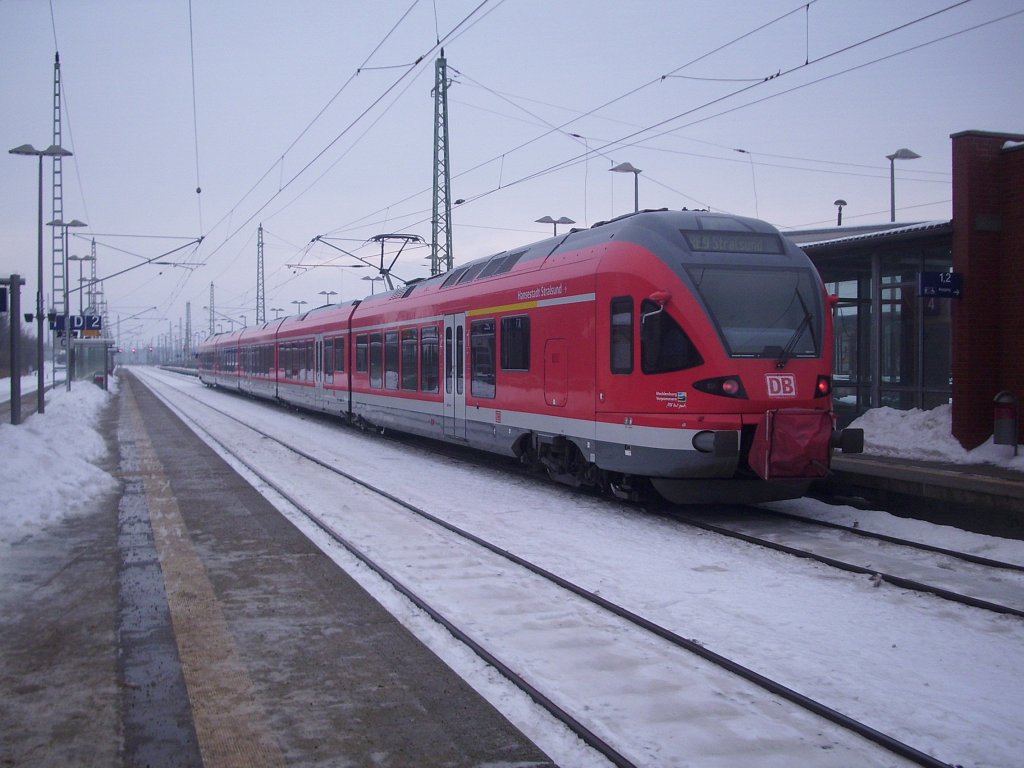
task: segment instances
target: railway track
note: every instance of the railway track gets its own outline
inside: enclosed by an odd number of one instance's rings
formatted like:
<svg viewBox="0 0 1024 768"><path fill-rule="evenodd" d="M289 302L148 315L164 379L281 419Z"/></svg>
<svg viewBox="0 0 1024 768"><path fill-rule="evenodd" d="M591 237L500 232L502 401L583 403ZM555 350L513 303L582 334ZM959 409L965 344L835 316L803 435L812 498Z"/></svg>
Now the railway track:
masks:
<svg viewBox="0 0 1024 768"><path fill-rule="evenodd" d="M166 393L157 392L164 401L316 525L324 533L355 556L589 745L616 766L647 764L653 757L634 745L594 709L613 711L616 697L635 695L636 679L679 680L698 675L705 686L754 686L888 751L918 765L941 766L947 763L783 684L635 612L440 517L336 466L332 461L256 427L192 395L184 395L232 425L231 430L259 433L262 454L272 445L277 466L290 460L309 463L351 487L346 497L358 496L361 505L374 498L374 515L388 515L388 525L410 526L409 541L421 542L445 538L439 550L417 551L415 558L441 570L449 562L458 563L458 581L490 585L493 595L488 601L516 603L512 624L524 625L551 620L551 606L557 605L561 620L578 622L584 640L572 649L572 661L557 648L551 658L575 668L585 668L588 675L601 677L600 694L591 701L605 701L603 708L592 705L581 710L548 686L544 662L524 669L522 662L502 658L501 645L487 628L474 627L474 619L453 618L430 586L409 584L407 563L393 553L374 548L372 531L357 533L339 531L339 523L318 512L316 506L277 481L264 465L235 447L236 439L219 436L184 412ZM529 573L526 592L508 595L508 577L493 578L513 567ZM615 646L610 674L598 670L608 662L609 648ZM843 749L830 748L841 764L850 759ZM676 731L688 715L681 713L672 726ZM591 658L583 649L593 644L599 651ZM718 669L708 677L707 662ZM628 676L617 673L623 667L631 668ZM757 716L776 717L763 710ZM412 548L419 550L428 545L417 543Z"/></svg>
<svg viewBox="0 0 1024 768"><path fill-rule="evenodd" d="M1024 618L1024 566L856 528L768 510L739 508L734 510L720 509L711 514L697 511L671 511L672 517L703 529L851 572L870 576L877 585L884 583L937 596L956 603L995 612Z"/></svg>

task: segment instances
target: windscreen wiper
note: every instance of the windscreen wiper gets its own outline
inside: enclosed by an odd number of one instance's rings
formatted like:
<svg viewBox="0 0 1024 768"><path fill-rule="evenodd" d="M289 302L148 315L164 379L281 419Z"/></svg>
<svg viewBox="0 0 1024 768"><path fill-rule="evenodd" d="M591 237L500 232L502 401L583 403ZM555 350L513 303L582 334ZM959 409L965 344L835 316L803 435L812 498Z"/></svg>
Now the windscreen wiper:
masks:
<svg viewBox="0 0 1024 768"><path fill-rule="evenodd" d="M781 353L776 364L776 368L780 369L784 368L788 360L792 355L794 348L806 329L810 329L812 341L817 350L817 343L811 323L813 317L811 313L798 290L796 290L797 296L804 311L804 315L800 323L794 333Z"/></svg>

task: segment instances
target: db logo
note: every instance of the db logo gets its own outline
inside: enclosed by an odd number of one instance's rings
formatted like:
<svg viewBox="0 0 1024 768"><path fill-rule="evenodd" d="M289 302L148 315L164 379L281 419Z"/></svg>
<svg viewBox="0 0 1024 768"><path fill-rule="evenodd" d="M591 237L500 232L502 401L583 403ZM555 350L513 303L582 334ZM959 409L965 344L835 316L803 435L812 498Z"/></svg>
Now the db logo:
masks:
<svg viewBox="0 0 1024 768"><path fill-rule="evenodd" d="M796 381L795 375L790 373L783 373L779 374L766 374L766 379L768 396L772 398L788 398L797 396Z"/></svg>

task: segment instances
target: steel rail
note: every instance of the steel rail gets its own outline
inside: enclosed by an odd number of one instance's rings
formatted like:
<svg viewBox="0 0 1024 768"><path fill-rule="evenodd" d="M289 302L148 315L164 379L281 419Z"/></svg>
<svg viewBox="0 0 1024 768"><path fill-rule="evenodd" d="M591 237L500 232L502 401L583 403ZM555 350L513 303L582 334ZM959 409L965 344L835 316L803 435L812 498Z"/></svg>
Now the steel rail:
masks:
<svg viewBox="0 0 1024 768"><path fill-rule="evenodd" d="M723 525L717 525L693 518L684 513L672 512L672 518L701 529L744 541L759 546L817 562L848 572L873 576L893 585L916 591L928 593L953 602L998 613L1024 617L1024 610L1011 607L956 592L871 568L854 564L831 557L730 529Z"/></svg>

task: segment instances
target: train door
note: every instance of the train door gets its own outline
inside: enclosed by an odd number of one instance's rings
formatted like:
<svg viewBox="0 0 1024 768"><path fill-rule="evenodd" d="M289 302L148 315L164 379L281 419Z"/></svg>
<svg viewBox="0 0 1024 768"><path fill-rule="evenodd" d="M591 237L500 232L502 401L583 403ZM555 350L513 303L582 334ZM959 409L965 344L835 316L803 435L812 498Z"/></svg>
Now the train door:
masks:
<svg viewBox="0 0 1024 768"><path fill-rule="evenodd" d="M313 383L314 387L313 396L314 406L318 408L322 408L325 402L324 379L324 345L323 334L315 336L313 355Z"/></svg>
<svg viewBox="0 0 1024 768"><path fill-rule="evenodd" d="M466 393L465 389L466 323L466 313L444 316L444 436L462 439L466 439Z"/></svg>
<svg viewBox="0 0 1024 768"><path fill-rule="evenodd" d="M568 393L568 354L566 340L562 338L548 339L545 343L544 385L545 403L550 406L562 407L566 405Z"/></svg>

